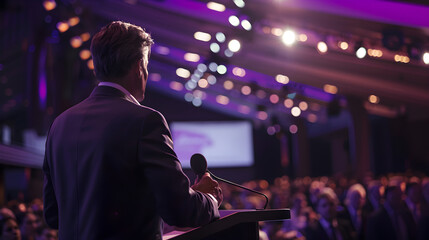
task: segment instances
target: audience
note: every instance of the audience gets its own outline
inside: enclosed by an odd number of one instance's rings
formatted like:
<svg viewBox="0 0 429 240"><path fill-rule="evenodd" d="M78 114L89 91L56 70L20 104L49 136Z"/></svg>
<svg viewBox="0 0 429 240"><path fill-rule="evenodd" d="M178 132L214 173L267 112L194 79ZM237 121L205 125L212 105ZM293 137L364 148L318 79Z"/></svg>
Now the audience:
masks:
<svg viewBox="0 0 429 240"><path fill-rule="evenodd" d="M267 222L260 222L260 238L266 240L303 240L307 239L348 240L396 239L398 240L429 239L429 179L415 176L395 175L389 175L375 178L367 177L362 181L342 176L313 178L307 177L291 179L286 176L279 177L270 184L265 180L254 180L242 184L247 187L264 193L269 196L270 201L267 208L275 209L282 208L291 208L291 220ZM42 217L43 207L41 199L35 199L25 205L21 200L11 200L4 207L0 208L0 240L58 240L58 234L56 230L50 229L45 225ZM224 195L224 200L220 209L261 209L265 203L265 198L239 188L221 183Z"/></svg>

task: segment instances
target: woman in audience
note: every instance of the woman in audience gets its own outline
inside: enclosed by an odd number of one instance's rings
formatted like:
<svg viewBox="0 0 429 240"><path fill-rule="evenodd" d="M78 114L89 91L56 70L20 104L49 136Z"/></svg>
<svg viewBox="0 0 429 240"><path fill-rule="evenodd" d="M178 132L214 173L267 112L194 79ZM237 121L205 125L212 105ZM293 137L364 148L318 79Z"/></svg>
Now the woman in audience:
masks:
<svg viewBox="0 0 429 240"><path fill-rule="evenodd" d="M1 220L0 221L0 240L21 240L21 233L17 223L16 219L15 219L11 217L7 217Z"/></svg>

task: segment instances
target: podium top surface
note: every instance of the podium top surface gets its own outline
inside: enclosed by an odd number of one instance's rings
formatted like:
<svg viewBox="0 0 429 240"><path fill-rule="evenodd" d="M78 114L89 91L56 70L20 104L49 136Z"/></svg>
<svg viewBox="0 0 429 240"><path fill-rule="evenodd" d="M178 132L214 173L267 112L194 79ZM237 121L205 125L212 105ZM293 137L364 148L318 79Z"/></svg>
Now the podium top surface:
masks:
<svg viewBox="0 0 429 240"><path fill-rule="evenodd" d="M201 237L208 236L212 234L229 228L233 226L241 223L245 223L263 221L278 221L283 220L290 219L290 209L269 209L267 210L220 210L220 214L221 218L209 224L190 230L186 232L181 232L175 231L171 233L164 235L164 239L178 240L185 239L198 239Z"/></svg>

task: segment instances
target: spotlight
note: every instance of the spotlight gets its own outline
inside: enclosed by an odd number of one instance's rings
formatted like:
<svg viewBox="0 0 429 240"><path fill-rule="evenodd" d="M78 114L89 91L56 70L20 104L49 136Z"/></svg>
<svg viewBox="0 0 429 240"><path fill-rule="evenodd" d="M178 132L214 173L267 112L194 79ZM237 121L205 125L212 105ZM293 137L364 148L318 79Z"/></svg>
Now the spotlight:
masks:
<svg viewBox="0 0 429 240"><path fill-rule="evenodd" d="M203 32L198 32L200 31L194 33L194 38L201 41L207 42L211 40L211 35L207 33Z"/></svg>
<svg viewBox="0 0 429 240"><path fill-rule="evenodd" d="M319 41L321 42L318 42L317 47L318 52L322 54L326 53L328 49L328 48L327 44L323 41Z"/></svg>
<svg viewBox="0 0 429 240"><path fill-rule="evenodd" d="M425 52L423 55L423 60L425 64L429 64L429 52Z"/></svg>
<svg viewBox="0 0 429 240"><path fill-rule="evenodd" d="M232 40L228 43L228 47L230 51L234 52L238 52L240 50L241 46L240 42L238 40L234 39Z"/></svg>
<svg viewBox="0 0 429 240"><path fill-rule="evenodd" d="M241 23L242 26L245 30L250 31L252 29L252 25L249 21L245 19L246 20L242 20Z"/></svg>
<svg viewBox="0 0 429 240"><path fill-rule="evenodd" d="M215 43L211 43L210 46L210 50L215 53L218 53L220 51L220 47L219 44Z"/></svg>
<svg viewBox="0 0 429 240"><path fill-rule="evenodd" d="M223 43L226 39L225 34L221 32L217 32L215 36L218 42L219 41L221 43Z"/></svg>
<svg viewBox="0 0 429 240"><path fill-rule="evenodd" d="M364 48L363 43L364 42L360 41L356 43L355 48L356 56L361 59L365 57L367 53L367 51L365 47Z"/></svg>
<svg viewBox="0 0 429 240"><path fill-rule="evenodd" d="M224 12L226 8L225 9L225 5L219 3L213 2L208 2L207 4L207 8L211 9L212 10L220 12Z"/></svg>
<svg viewBox="0 0 429 240"><path fill-rule="evenodd" d="M367 52L365 48L363 47L359 47L356 51L356 56L361 59L365 57Z"/></svg>
<svg viewBox="0 0 429 240"><path fill-rule="evenodd" d="M233 0L234 3L237 7L242 8L245 6L245 2L242 0Z"/></svg>
<svg viewBox="0 0 429 240"><path fill-rule="evenodd" d="M349 46L347 42L343 41L342 41L338 43L338 46L343 50L347 50Z"/></svg>
<svg viewBox="0 0 429 240"><path fill-rule="evenodd" d="M282 40L285 45L290 46L294 44L292 43L294 43L296 39L296 35L294 31L288 30L287 30L283 33L282 38Z"/></svg>
<svg viewBox="0 0 429 240"><path fill-rule="evenodd" d="M230 16L228 20L231 25L237 27L240 23L240 21L238 17L234 15L233 15L231 16Z"/></svg>

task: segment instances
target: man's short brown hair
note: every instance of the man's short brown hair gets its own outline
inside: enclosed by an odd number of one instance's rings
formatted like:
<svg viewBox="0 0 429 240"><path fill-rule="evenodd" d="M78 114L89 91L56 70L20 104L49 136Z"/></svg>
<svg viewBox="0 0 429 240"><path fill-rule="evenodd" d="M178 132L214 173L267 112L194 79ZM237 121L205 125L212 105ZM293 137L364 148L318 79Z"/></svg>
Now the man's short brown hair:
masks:
<svg viewBox="0 0 429 240"><path fill-rule="evenodd" d="M108 81L111 79L123 77L128 73L132 65L144 57L144 51L147 46L150 50L150 47L153 43L150 34L146 33L141 27L132 24L119 21L115 21L103 27L93 38L91 44L91 51L94 64L95 76L101 81ZM149 49L146 53L149 54Z"/></svg>

